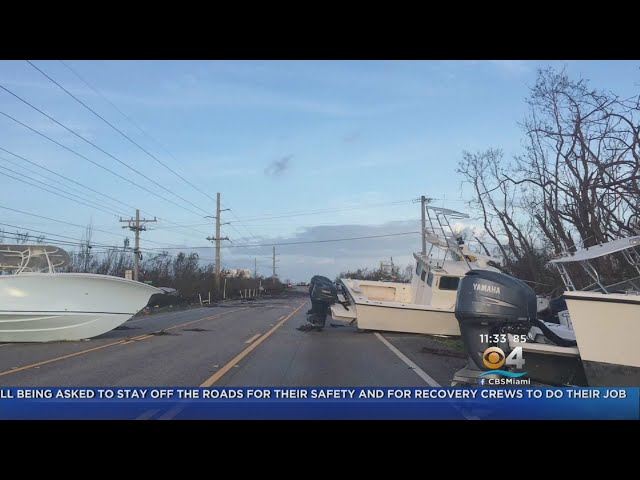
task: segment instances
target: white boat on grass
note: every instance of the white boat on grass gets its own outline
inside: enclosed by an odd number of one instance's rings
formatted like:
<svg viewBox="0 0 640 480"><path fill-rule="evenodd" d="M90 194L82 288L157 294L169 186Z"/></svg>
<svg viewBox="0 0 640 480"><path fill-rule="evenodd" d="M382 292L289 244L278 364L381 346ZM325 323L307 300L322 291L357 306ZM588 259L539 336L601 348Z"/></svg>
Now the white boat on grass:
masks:
<svg viewBox="0 0 640 480"><path fill-rule="evenodd" d="M78 340L98 336L116 328L146 306L151 296L162 291L144 283L111 276L80 273L57 273L56 269L65 266L69 261L69 255L61 248L45 245L0 245L0 270L11 270L14 274L0 275L0 342L42 342L66 340Z"/></svg>

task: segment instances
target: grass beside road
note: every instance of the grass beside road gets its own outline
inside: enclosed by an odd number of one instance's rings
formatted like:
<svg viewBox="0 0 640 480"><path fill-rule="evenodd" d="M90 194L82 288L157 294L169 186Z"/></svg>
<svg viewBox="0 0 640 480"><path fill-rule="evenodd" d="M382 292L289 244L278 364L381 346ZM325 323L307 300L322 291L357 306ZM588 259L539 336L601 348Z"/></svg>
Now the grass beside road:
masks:
<svg viewBox="0 0 640 480"><path fill-rule="evenodd" d="M428 336L433 340L447 347L459 352L464 352L464 345L462 339L458 337L450 337L432 336Z"/></svg>

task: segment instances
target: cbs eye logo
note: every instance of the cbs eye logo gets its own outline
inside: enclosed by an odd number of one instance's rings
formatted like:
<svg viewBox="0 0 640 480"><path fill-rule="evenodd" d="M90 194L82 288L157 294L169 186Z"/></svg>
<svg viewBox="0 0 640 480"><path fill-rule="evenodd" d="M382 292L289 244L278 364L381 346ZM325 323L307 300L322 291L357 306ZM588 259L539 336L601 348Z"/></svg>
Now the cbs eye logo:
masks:
<svg viewBox="0 0 640 480"><path fill-rule="evenodd" d="M485 366L490 369L498 369L504 365L506 360L506 357L503 350L498 347L488 347L482 355L482 359Z"/></svg>
<svg viewBox="0 0 640 480"><path fill-rule="evenodd" d="M503 350L498 347L490 347L485 350L482 355L482 359L484 364L488 369L495 370L500 368L504 365L510 366L514 366L518 369L522 369L525 363L523 356L523 351L521 345L513 349L509 356L506 356Z"/></svg>

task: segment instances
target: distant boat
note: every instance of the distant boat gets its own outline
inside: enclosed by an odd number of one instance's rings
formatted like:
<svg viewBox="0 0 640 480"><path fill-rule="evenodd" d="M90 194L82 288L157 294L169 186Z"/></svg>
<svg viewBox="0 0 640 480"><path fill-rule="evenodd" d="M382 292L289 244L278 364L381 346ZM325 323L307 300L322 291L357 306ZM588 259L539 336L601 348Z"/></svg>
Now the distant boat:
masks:
<svg viewBox="0 0 640 480"><path fill-rule="evenodd" d="M55 271L69 263L69 255L62 248L46 245L0 245L0 270L11 270L14 274L0 276L0 342L43 342L91 338L105 333L119 326L145 307L153 294L162 293L159 289L143 283L113 276L79 273L59 273Z"/></svg>
<svg viewBox="0 0 640 480"><path fill-rule="evenodd" d="M332 319L352 322L361 330L373 330L460 336L460 329L455 314L456 297L459 281L470 269L483 269L499 271L494 265L499 265L499 259L472 253L454 233L449 220L470 218L466 214L447 209L427 206L429 225L424 233L430 247L426 255L414 254L416 264L411 283L357 280L345 278L339 280L342 292L339 296L340 301L331 306Z"/></svg>

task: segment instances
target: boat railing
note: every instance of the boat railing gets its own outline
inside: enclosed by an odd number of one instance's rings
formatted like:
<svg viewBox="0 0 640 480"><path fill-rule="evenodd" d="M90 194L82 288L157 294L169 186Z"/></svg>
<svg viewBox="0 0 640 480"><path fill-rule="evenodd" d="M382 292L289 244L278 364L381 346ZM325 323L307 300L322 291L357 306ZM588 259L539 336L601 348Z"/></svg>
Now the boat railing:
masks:
<svg viewBox="0 0 640 480"><path fill-rule="evenodd" d="M449 255L455 260L461 259L465 261L470 270L471 268L466 257L461 250L461 241L455 233L450 223L450 219L468 219L469 215L449 209L430 206L426 206L427 219L429 224L425 228L423 234L431 245L427 257L436 261L436 267L443 265ZM433 258L434 248L437 248L439 252L444 252L443 258Z"/></svg>
<svg viewBox="0 0 640 480"><path fill-rule="evenodd" d="M58 247L47 245L19 245L0 245L0 270L11 271L16 274L37 272L54 273L58 269L67 265L70 263L70 257L66 251Z"/></svg>
<svg viewBox="0 0 640 480"><path fill-rule="evenodd" d="M606 285L607 291L612 293L617 291L618 292L640 292L640 276L633 278L624 280L610 285Z"/></svg>

